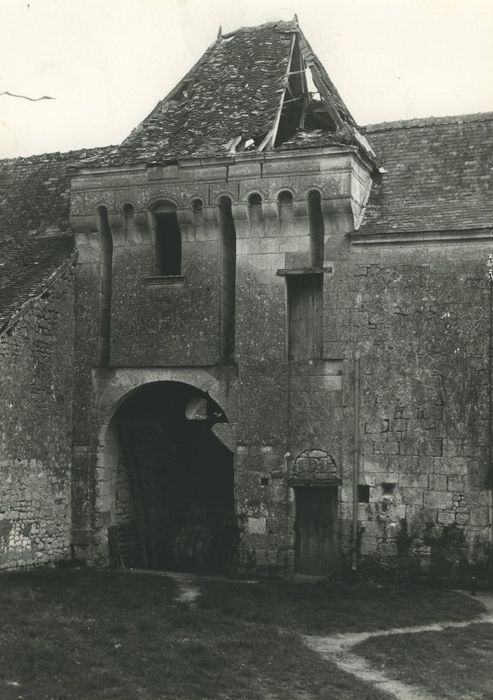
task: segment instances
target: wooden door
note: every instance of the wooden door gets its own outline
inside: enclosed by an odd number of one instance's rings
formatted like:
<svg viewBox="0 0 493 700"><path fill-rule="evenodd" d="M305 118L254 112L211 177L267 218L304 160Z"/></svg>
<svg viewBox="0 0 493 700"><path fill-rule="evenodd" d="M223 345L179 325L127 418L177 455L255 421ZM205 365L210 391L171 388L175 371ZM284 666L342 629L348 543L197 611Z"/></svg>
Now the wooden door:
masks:
<svg viewBox="0 0 493 700"><path fill-rule="evenodd" d="M298 573L313 575L326 575L336 571L338 560L338 539L337 535L338 513L338 491L337 486L309 486L296 488L296 523L295 527L296 535L296 553L295 568Z"/></svg>
<svg viewBox="0 0 493 700"><path fill-rule="evenodd" d="M305 275L293 275L287 277L288 305L288 348L289 360L322 359L322 316L323 274L307 274Z"/></svg>

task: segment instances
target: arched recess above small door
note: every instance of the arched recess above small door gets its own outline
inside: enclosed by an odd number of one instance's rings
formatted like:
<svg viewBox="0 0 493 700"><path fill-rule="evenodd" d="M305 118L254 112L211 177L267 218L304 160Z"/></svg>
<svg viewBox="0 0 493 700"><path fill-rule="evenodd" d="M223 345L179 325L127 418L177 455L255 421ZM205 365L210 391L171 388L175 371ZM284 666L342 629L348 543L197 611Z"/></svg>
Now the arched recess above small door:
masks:
<svg viewBox="0 0 493 700"><path fill-rule="evenodd" d="M339 469L332 455L325 451L320 449L309 449L298 454L292 461L289 467L288 478L289 485L312 485L337 484L341 482Z"/></svg>

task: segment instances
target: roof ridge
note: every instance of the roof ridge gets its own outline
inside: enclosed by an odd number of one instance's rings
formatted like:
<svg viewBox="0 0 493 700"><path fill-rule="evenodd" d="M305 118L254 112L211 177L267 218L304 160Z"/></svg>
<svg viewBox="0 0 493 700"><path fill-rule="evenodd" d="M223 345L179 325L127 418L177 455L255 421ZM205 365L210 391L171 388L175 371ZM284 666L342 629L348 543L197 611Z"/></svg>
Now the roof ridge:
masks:
<svg viewBox="0 0 493 700"><path fill-rule="evenodd" d="M279 28L280 31L292 31L294 32L299 30L299 25L293 20L286 20L280 19L278 20L274 20L258 25L246 25L242 26L223 34L219 38L223 40L233 36L235 34L240 31L254 31L264 29L269 27L275 29Z"/></svg>
<svg viewBox="0 0 493 700"><path fill-rule="evenodd" d="M109 152L113 149L119 148L117 144L112 145L102 146L88 147L66 151L58 151L46 152L24 156L16 156L12 158L0 158L0 164L30 164L48 162L68 160L75 158L84 158L86 153L89 155L99 153L103 154L105 151Z"/></svg>
<svg viewBox="0 0 493 700"><path fill-rule="evenodd" d="M365 125L360 127L364 133L371 133L402 129L419 128L430 126L442 126L453 124L459 124L471 122L488 121L493 120L493 111L483 112L455 115L450 115L438 117L433 116L421 118L413 118L405 120L398 120Z"/></svg>

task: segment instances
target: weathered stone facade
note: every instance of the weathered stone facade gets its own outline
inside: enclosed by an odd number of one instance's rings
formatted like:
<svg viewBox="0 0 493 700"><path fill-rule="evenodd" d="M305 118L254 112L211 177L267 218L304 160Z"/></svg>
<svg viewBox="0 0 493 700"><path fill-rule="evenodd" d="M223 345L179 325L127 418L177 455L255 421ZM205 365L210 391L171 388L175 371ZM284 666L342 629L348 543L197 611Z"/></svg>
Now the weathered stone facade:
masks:
<svg viewBox="0 0 493 700"><path fill-rule="evenodd" d="M1 427L0 454L0 569L26 567L71 558L71 458L74 312L73 307L73 267L71 267L25 310L20 320L0 336L0 423Z"/></svg>
<svg viewBox="0 0 493 700"><path fill-rule="evenodd" d="M485 264L492 247L491 154L493 150L493 115L402 123L359 130L295 23L283 23L244 30L224 41L221 36L196 67L120 147L67 161L58 193L50 177L50 202L63 202L53 222L69 222L77 253L74 289L63 275L18 318L9 336L2 335L2 416L5 522L9 522L0 552L7 567L44 562L72 555L93 563L124 562L155 568L204 568L211 552L211 569L276 576L329 575L366 561L383 567L409 561L424 571L446 550L454 561L485 559L491 546L491 391L490 297ZM236 90L245 83L245 103L240 111L238 94L209 77L237 57ZM310 69L321 98L313 100L299 74ZM282 91L307 104L299 111L277 99ZM48 209L41 209L45 233L53 234ZM28 235L41 234L30 214ZM255 82L260 65L268 90ZM221 98L221 121L213 115ZM23 188L33 178L18 175Z"/></svg>

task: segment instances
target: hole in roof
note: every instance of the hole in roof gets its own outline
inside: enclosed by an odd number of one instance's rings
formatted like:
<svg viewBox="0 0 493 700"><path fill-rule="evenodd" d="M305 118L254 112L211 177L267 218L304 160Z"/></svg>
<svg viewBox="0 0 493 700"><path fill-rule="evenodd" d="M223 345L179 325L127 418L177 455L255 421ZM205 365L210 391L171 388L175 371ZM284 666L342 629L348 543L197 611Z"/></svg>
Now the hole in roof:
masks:
<svg viewBox="0 0 493 700"><path fill-rule="evenodd" d="M307 90L310 96L315 99L320 98L320 94L318 89L315 84L313 79L312 70L308 68L305 71L305 77L307 86Z"/></svg>
<svg viewBox="0 0 493 700"><path fill-rule="evenodd" d="M236 35L236 31L235 33L224 35L222 38L223 43L225 43L230 42Z"/></svg>

